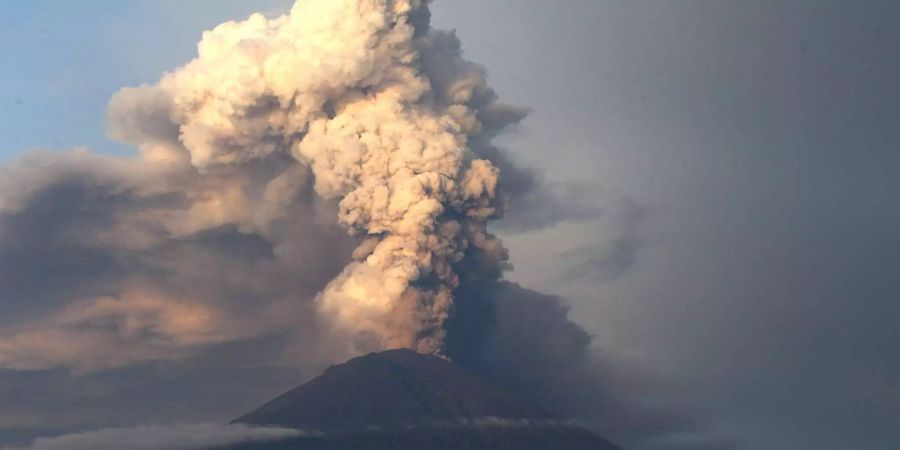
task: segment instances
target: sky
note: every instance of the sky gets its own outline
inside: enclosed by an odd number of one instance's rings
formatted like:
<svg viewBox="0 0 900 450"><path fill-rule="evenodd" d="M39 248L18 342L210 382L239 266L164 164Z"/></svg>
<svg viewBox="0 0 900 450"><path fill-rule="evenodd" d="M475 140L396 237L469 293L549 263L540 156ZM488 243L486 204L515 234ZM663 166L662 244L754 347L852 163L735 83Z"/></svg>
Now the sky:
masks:
<svg viewBox="0 0 900 450"><path fill-rule="evenodd" d="M570 317L594 335L593 345L647 371L667 387L661 395L706 411L724 449L890 449L900 447L900 361L897 325L900 271L900 177L900 102L897 21L900 9L892 2L787 1L636 1L438 0L432 7L432 26L457 31L466 57L487 67L490 83L504 101L531 109L529 117L497 140L518 159L539 170L546 182L596 200L601 210L535 230L499 228L515 268L507 277L530 288L563 296L571 306ZM82 146L107 154L130 155L135 149L107 138L104 124L108 99L122 87L154 82L161 74L193 58L201 32L225 20L245 18L251 11L280 12L291 7L287 1L97 1L84 4L61 1L4 2L0 7L0 160L9 161L28 149L62 150ZM101 404L102 394L79 404L100 421L142 394L121 380L151 376L134 367L79 380L99 393L114 385L119 393L113 410ZM0 390L37 389L70 376L58 370L0 377ZM36 428L28 413L0 406L0 433ZM174 392L196 388L200 378L179 377L181 366L153 369ZM275 368L268 375L278 385L295 374ZM215 419L218 405L209 403L196 416ZM153 419L122 412L122 424ZM243 392L248 404L271 392ZM61 416L57 428L84 426ZM178 405L157 405L156 411L175 411ZM50 404L33 399L35 411ZM247 381L259 379L246 368Z"/></svg>

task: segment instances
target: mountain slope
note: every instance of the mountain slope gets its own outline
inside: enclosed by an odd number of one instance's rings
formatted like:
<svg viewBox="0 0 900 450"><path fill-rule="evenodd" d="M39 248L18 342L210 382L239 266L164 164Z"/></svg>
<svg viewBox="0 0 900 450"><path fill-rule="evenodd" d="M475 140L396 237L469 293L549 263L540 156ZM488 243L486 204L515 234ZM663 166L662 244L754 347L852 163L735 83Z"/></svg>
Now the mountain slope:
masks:
<svg viewBox="0 0 900 450"><path fill-rule="evenodd" d="M550 416L499 387L489 383L438 357L418 354L409 350L393 350L355 358L343 364L330 367L319 377L265 404L258 409L236 420L242 423L261 425L271 425L327 431L355 430L373 426L398 427L427 423L476 419L484 417L500 417L514 419L546 419Z"/></svg>
<svg viewBox="0 0 900 450"><path fill-rule="evenodd" d="M297 428L303 430L315 430L318 434L275 443L253 444L229 449L277 450L281 449L332 450L403 450L407 449L452 450L462 449L477 450L546 450L555 449L614 450L619 448L581 428L554 420L551 415L502 387L474 375L438 357L418 354L408 350L392 350L363 356L329 368L317 378L263 405L258 409L235 420L239 423Z"/></svg>

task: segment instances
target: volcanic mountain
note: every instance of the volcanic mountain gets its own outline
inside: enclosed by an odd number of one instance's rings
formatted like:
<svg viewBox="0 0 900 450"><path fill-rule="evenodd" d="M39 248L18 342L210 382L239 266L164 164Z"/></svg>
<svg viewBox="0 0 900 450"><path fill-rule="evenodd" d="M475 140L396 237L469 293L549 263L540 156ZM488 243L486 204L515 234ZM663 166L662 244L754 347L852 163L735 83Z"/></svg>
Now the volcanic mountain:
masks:
<svg viewBox="0 0 900 450"><path fill-rule="evenodd" d="M552 415L516 394L438 357L419 354L409 350L392 350L380 353L372 353L329 368L319 377L286 393L233 422L245 424L294 428L306 431L304 436L277 442L260 443L229 447L234 450L326 450L457 450L549 450L554 449L589 450L621 450L616 446L584 429L555 419Z"/></svg>

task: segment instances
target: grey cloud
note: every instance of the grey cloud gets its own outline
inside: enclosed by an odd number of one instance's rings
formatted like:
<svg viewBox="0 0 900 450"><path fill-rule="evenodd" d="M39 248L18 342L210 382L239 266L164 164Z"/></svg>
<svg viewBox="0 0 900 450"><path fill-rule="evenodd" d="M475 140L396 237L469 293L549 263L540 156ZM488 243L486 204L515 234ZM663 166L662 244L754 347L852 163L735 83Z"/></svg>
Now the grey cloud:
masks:
<svg viewBox="0 0 900 450"><path fill-rule="evenodd" d="M515 175L520 179L508 181L506 185L509 189L509 212L498 223L498 229L505 232L518 233L548 228L562 222L573 221L586 221L600 217L604 212L603 198L598 187L583 183L569 182L547 182L536 172L526 172ZM514 173L512 169L504 173Z"/></svg>
<svg viewBox="0 0 900 450"><path fill-rule="evenodd" d="M620 236L609 242L598 243L582 248L567 251L562 254L563 258L571 264L566 279L591 278L602 280L614 279L634 265L636 261L636 255L642 243L634 236Z"/></svg>
<svg viewBox="0 0 900 450"><path fill-rule="evenodd" d="M646 207L639 205L633 200L628 198L623 198L608 211L607 215L612 237L606 240L568 250L559 255L567 265L562 281L569 282L582 279L602 281L612 280L620 276L633 267L637 262L638 253L645 244L646 238L642 236L640 227L647 215L648 211Z"/></svg>

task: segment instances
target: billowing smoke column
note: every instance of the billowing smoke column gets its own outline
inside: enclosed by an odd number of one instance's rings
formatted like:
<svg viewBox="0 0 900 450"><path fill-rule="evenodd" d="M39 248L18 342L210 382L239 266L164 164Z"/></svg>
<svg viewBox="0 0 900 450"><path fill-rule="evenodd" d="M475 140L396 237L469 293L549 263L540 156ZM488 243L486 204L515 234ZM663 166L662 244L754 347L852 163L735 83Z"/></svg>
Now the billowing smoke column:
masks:
<svg viewBox="0 0 900 450"><path fill-rule="evenodd" d="M163 77L157 85L123 90L111 100L111 121L125 131L119 136L143 144L146 153L160 160L186 158L201 172L251 164L282 153L293 157L292 167L264 188L271 193L293 184L309 167L314 177L314 191L323 199L339 199L338 222L362 238L350 263L316 298L318 310L358 351L406 347L425 353L441 353L445 331L443 325L452 312L453 291L460 282L454 268L467 254L484 253L483 259L501 262L505 257L501 243L486 231L486 222L501 215L503 201L498 197L499 169L470 149L470 141L484 142L506 125L522 118L522 110L496 104L481 69L462 60L455 37L448 33L428 32L428 5L419 0L300 0L287 15L272 19L256 14L245 21L225 23L204 34L197 59ZM160 128L176 134L187 155L168 154L147 143Z"/></svg>
<svg viewBox="0 0 900 450"><path fill-rule="evenodd" d="M121 409L91 414L81 391L108 398L108 388L92 388L92 377L68 377L60 368L83 374L128 367L127 410L139 401L148 420L184 413L183 403L165 401L172 391L167 372L153 369L180 360L190 375L178 395L190 394L192 410L208 406L211 418L222 411L220 400L227 397L237 411L271 396L273 392L257 395L247 386L269 386L280 365L315 370L359 353L398 346L445 355L455 363L519 389L553 411L598 422L609 436L656 436L696 427L694 413L649 406L639 376L618 372L592 350L590 335L571 321L559 300L501 280L507 251L487 230L487 222L502 215L509 197L505 226L518 230L547 226L569 217L594 217L595 197L557 194L491 144L491 138L526 115L524 110L498 103L481 67L463 59L455 34L429 28L427 3L416 0L300 0L285 16L225 23L204 34L196 60L163 76L157 84L124 89L113 96L108 109L109 135L141 150L135 157L102 156L85 150L28 153L0 169L0 386L11 375L34 385L24 389L0 389L0 403L20 405L28 395L39 424L70 423L72 407L86 423L121 423ZM142 368L159 376L157 397L132 386L131 376ZM44 391L64 383L69 407ZM53 374L61 383L17 373L26 370ZM212 370L234 387L206 383ZM248 383L241 374L252 366L257 378ZM570 208L580 196L590 203Z"/></svg>

